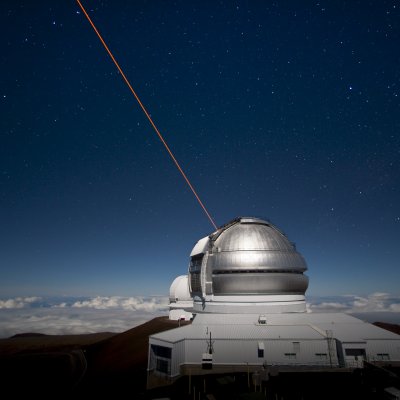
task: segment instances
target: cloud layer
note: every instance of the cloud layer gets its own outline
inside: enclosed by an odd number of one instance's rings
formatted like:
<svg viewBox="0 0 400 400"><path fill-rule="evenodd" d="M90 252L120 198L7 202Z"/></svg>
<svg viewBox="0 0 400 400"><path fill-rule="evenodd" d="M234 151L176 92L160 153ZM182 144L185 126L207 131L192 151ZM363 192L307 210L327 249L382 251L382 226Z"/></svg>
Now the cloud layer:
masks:
<svg viewBox="0 0 400 400"><path fill-rule="evenodd" d="M81 298L56 299L35 297L22 297L0 300L0 338L9 337L16 334L30 332L49 334L77 334L103 332L121 332L143 323L157 316L167 315L168 305L168 297L121 297L117 296L105 297L99 297Z"/></svg>
<svg viewBox="0 0 400 400"><path fill-rule="evenodd" d="M385 293L376 292L367 296L350 295L327 298L312 298L307 304L308 312L334 312L357 313L386 312L400 313L400 296L395 296Z"/></svg>
<svg viewBox="0 0 400 400"><path fill-rule="evenodd" d="M102 332L122 332L147 321L155 317L168 314L168 298L163 296L143 297L97 296L97 297L65 298L19 297L0 300L0 338L9 337L16 334L31 332L47 334L78 334ZM400 323L400 296L394 296L387 293L374 293L367 296L349 295L345 296L308 298L307 305L308 312L343 312L352 314L371 322L378 321Z"/></svg>
<svg viewBox="0 0 400 400"><path fill-rule="evenodd" d="M40 301L42 299L39 297L16 297L18 298L14 298L5 300L0 300L0 309L16 309L23 308L36 302Z"/></svg>

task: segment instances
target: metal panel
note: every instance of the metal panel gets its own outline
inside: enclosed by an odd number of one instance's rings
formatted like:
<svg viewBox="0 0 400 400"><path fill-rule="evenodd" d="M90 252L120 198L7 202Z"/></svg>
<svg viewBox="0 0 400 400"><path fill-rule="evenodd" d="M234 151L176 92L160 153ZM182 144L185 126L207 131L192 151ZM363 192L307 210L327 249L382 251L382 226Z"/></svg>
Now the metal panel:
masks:
<svg viewBox="0 0 400 400"><path fill-rule="evenodd" d="M300 294L304 293L308 285L308 278L305 276L300 274L270 273L244 273L240 274L227 274L213 275L213 293L216 295L223 295L238 294L242 295L249 294Z"/></svg>
<svg viewBox="0 0 400 400"><path fill-rule="evenodd" d="M368 340L366 347L367 358L370 360L382 360L381 356L378 355L387 354L390 360L400 360L400 336L398 340Z"/></svg>
<svg viewBox="0 0 400 400"><path fill-rule="evenodd" d="M222 251L218 253L214 253L209 259L209 263L213 270L245 270L253 269L272 270L281 269L302 272L307 270L306 264L302 256L298 253L294 251L266 250L239 250L235 251Z"/></svg>
<svg viewBox="0 0 400 400"><path fill-rule="evenodd" d="M222 251L253 250L292 250L293 246L292 245L285 236L271 225L267 225L263 223L238 223L227 228L225 232L218 237L214 244L214 246Z"/></svg>
<svg viewBox="0 0 400 400"><path fill-rule="evenodd" d="M279 339L260 342L264 348L264 357L259 357L260 340L253 340L213 339L213 362L216 364L227 364L236 365L257 364L282 365L337 365L337 357L329 359L327 342L323 340L306 340L300 342L301 351L297 353L293 351L293 345L292 341ZM200 363L202 354L206 351L206 340L194 339L188 339L186 342L186 363ZM326 358L321 358L320 354L326 354Z"/></svg>
<svg viewBox="0 0 400 400"><path fill-rule="evenodd" d="M174 343L172 353L171 372L171 376L175 376L179 375L180 371L180 365L184 363L185 363L185 342L186 341L182 340L180 342Z"/></svg>

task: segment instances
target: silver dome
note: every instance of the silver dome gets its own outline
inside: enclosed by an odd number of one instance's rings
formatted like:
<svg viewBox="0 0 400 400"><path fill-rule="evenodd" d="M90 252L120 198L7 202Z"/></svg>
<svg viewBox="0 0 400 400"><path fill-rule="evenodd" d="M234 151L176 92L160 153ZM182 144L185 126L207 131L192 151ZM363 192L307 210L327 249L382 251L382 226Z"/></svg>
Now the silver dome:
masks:
<svg viewBox="0 0 400 400"><path fill-rule="evenodd" d="M308 286L308 277L302 274L308 269L302 255L297 252L294 244L289 241L285 235L269 222L256 218L245 218L241 217L234 220L225 225L209 236L206 244L200 250L197 245L192 252L189 269L191 290L192 294L224 296L239 295L249 295L304 294Z"/></svg>

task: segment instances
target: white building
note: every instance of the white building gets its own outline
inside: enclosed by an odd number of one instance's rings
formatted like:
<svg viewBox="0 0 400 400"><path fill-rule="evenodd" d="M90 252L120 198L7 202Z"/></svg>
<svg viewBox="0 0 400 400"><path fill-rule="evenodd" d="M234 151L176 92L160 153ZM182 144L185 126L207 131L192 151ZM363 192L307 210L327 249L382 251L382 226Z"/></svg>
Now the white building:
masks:
<svg viewBox="0 0 400 400"><path fill-rule="evenodd" d="M305 261L285 235L269 222L254 218L238 218L225 225L197 243L191 253L188 277L179 277L172 283L170 297L172 319L183 318L183 312L194 313L193 324L149 336L148 375L170 381L189 373L205 373L204 369L211 369L215 372L224 372L258 370L262 368L289 369L358 368L363 366L363 361L400 361L400 336L343 313L306 313L305 294L309 279L303 274L307 269Z"/></svg>

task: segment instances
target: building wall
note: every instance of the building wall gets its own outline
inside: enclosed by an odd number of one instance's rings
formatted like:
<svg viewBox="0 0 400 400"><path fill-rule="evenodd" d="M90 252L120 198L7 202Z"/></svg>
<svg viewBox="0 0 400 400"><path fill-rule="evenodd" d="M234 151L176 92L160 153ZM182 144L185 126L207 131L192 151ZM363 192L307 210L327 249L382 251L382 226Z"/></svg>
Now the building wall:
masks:
<svg viewBox="0 0 400 400"><path fill-rule="evenodd" d="M381 361L400 360L400 340L374 339L368 339L368 340L357 342L339 342L338 344L342 349L344 365L343 366L354 368L358 367L359 368L363 367L363 360L372 361Z"/></svg>
<svg viewBox="0 0 400 400"><path fill-rule="evenodd" d="M384 361L391 360L400 360L400 340L368 340L366 348L367 358L370 360ZM389 355L387 359L385 355Z"/></svg>
<svg viewBox="0 0 400 400"><path fill-rule="evenodd" d="M184 363L185 361L185 339L173 344L172 360L171 367L171 376L175 376L179 375L180 371L180 365Z"/></svg>
<svg viewBox="0 0 400 400"><path fill-rule="evenodd" d="M334 341L330 356L327 341L322 339L320 340L272 340L254 339L248 340L244 339L240 340L218 339L220 340L212 340L213 344L213 363L218 364L264 364L291 365L295 364L304 365L337 365L336 347ZM208 348L206 339L187 339L185 342L185 363L201 363L202 354L207 352ZM264 348L263 357L259 357L259 351L260 345Z"/></svg>
<svg viewBox="0 0 400 400"><path fill-rule="evenodd" d="M213 365L264 365L286 365L339 366L339 361L337 356L338 352L343 355L340 366L351 367L362 367L363 360L380 361L400 360L400 340L385 340L379 339L360 342L341 342L336 340L320 339L256 339L211 339L213 350ZM149 359L148 368L157 374L176 378L180 372L180 367L185 364L194 364L201 365L203 354L208 352L208 341L205 337L201 339L188 338L179 340L173 343L168 341L150 338ZM170 349L170 357L165 358L165 351L152 351L152 345Z"/></svg>

